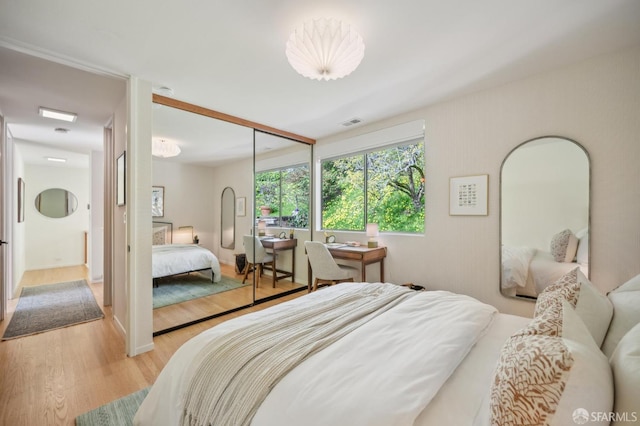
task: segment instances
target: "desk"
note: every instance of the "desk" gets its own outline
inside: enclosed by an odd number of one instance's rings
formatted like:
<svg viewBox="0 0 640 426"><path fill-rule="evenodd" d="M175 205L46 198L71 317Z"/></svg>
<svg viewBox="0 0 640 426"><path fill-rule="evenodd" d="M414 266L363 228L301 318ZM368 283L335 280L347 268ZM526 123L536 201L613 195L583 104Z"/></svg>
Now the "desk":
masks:
<svg viewBox="0 0 640 426"><path fill-rule="evenodd" d="M289 277L291 277L291 281L294 282L295 276L295 248L297 245L297 239L261 238L260 240L263 246L267 249L271 249L274 257L274 271L272 271L273 279L273 284L274 288L277 280ZM277 260L277 251L292 250L292 263L290 272L277 268L276 264Z"/></svg>
<svg viewBox="0 0 640 426"><path fill-rule="evenodd" d="M361 265L361 274L362 282L366 282L366 265L380 262L380 281L384 283L384 258L386 257L387 249L382 246L374 248L369 248L365 246L353 246L343 245L345 246L336 247L326 246L334 259L340 259L358 261ZM308 262L308 285L309 291L311 290L312 272L310 264Z"/></svg>

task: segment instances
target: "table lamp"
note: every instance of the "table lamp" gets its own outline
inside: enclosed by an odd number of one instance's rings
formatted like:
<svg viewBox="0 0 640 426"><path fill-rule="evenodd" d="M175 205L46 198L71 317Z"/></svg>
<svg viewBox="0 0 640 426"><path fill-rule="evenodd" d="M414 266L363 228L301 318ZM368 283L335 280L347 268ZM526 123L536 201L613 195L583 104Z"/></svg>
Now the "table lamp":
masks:
<svg viewBox="0 0 640 426"><path fill-rule="evenodd" d="M378 247L378 242L376 238L379 234L378 224L376 223L368 223L366 227L366 234L369 238L368 243L368 247L370 248L374 248Z"/></svg>
<svg viewBox="0 0 640 426"><path fill-rule="evenodd" d="M258 223L258 236L265 236L266 234L266 222L263 220L259 220Z"/></svg>

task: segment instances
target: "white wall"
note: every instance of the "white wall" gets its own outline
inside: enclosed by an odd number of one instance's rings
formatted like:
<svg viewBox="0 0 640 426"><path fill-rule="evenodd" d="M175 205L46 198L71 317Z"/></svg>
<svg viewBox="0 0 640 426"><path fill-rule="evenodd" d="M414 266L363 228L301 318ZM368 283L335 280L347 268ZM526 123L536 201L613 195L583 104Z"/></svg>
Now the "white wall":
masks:
<svg viewBox="0 0 640 426"><path fill-rule="evenodd" d="M250 233L252 226L253 190L253 158L238 161L214 168L208 194L214 200L211 216L215 218L212 237L213 251L219 259L220 263L230 264L234 264L235 260L234 253L244 253L242 236ZM236 198L241 197L246 197L246 216L236 216L235 235L235 249L225 249L220 246L220 234L221 200L222 192L226 187L230 187L234 190Z"/></svg>
<svg viewBox="0 0 640 426"><path fill-rule="evenodd" d="M91 183L90 226L90 236L91 242L89 248L89 262L90 278L92 282L99 282L103 280L104 264L103 260L104 250L104 152L100 151L92 151L90 156L91 170Z"/></svg>
<svg viewBox="0 0 640 426"><path fill-rule="evenodd" d="M640 273L640 166L640 119L640 47L601 57L485 91L438 104L317 141L319 150L322 145L339 143L346 138L418 119L424 119L426 130L426 230L423 236L380 235L388 250L385 280L395 282L412 282L436 289L445 289L470 295L497 307L504 312L530 316L533 310L533 303L503 297L499 291L499 172L502 161L513 148L524 141L547 135L565 136L582 144L589 153L592 162L591 263L592 282L605 292ZM448 211L449 177L477 174L489 174L489 216L450 216Z"/></svg>
<svg viewBox="0 0 640 426"><path fill-rule="evenodd" d="M8 294L9 298L18 297L18 294L14 294L26 269L26 257L25 240L26 222L18 223L17 212L18 199L17 186L17 181L19 177L25 178L24 161L19 144L15 144L9 137L7 147L12 147L13 153L13 172L10 185L12 197L12 202L9 209L5 204L5 211L8 212L10 222L13 226L12 233L12 245L11 249L12 257L12 280L10 293Z"/></svg>
<svg viewBox="0 0 640 426"><path fill-rule="evenodd" d="M212 190L212 182L214 182L214 173L212 168L169 162L165 160L153 158L152 180L153 186L164 186L164 217L153 217L153 221L169 222L173 223L174 238L180 226L193 226L194 235L199 235L200 245L212 251L219 244L219 240L214 244L214 235L215 229L219 228L220 214L214 212L214 205L219 211L220 195L216 197Z"/></svg>
<svg viewBox="0 0 640 426"><path fill-rule="evenodd" d="M85 264L85 234L88 230L89 222L89 213L86 207L89 202L89 169L48 166L40 166L28 164L24 168L25 192L25 251L29 254L26 258L25 263L26 270L32 270L79 265ZM69 191L77 197L77 210L69 216L62 218L48 218L37 211L34 201L36 197L40 192L51 188L60 188Z"/></svg>
<svg viewBox="0 0 640 426"><path fill-rule="evenodd" d="M125 326L127 322L127 309L126 264L126 248L127 244L125 218L126 206L116 206L114 202L113 211L113 255L112 259L113 265L113 273L112 277L113 289L112 311L115 319L122 332L125 333ZM126 147L127 101L125 97L117 108L114 114L113 127L114 153L113 164L115 165L118 157L125 151ZM129 171L131 164L128 160ZM112 200L116 200L115 193ZM128 173L127 178L131 178Z"/></svg>

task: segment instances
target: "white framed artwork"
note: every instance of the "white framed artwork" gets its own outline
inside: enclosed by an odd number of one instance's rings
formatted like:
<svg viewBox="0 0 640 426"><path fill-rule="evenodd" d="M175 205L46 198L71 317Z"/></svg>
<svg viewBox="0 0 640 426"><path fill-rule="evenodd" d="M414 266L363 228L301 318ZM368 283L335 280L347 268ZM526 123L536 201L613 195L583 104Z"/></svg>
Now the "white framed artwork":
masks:
<svg viewBox="0 0 640 426"><path fill-rule="evenodd" d="M450 178L450 215L488 215L488 175L478 175L472 176L454 177Z"/></svg>

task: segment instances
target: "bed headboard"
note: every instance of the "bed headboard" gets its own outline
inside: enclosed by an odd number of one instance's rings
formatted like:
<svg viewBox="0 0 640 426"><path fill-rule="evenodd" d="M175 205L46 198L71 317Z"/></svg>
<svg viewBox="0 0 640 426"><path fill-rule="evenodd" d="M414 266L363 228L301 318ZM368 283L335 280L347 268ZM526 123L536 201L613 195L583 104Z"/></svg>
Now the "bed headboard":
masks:
<svg viewBox="0 0 640 426"><path fill-rule="evenodd" d="M171 222L157 222L153 221L152 244L157 245L172 244L172 238L173 226Z"/></svg>

